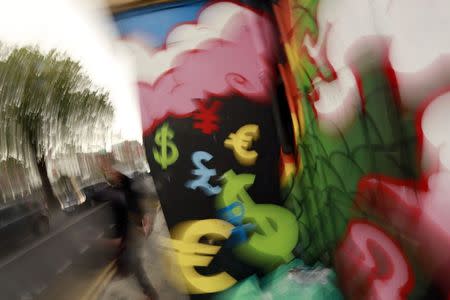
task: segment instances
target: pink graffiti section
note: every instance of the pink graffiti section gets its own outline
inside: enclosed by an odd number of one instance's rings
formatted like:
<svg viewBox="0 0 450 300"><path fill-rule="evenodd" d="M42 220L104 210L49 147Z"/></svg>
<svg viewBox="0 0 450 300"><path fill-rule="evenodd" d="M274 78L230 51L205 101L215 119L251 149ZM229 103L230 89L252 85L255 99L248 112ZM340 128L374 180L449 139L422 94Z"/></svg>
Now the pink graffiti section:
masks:
<svg viewBox="0 0 450 300"><path fill-rule="evenodd" d="M424 140L419 144L422 166L422 178L418 180L405 180L377 175L366 176L359 181L356 206L377 219L384 227L389 228L402 237L404 247L408 248L420 266L432 279L435 284L446 294L450 295L450 279L447 274L450 267L450 256L448 250L450 246L450 202L448 198L450 191L450 174L448 157L450 141L448 133L448 109L450 105L450 94L446 91L429 98L423 111L418 113L417 135Z"/></svg>
<svg viewBox="0 0 450 300"><path fill-rule="evenodd" d="M403 254L400 249L391 238L386 235L383 231L368 223L356 221L350 224L348 232L342 244L336 252L336 268L341 277L341 281L344 292L351 299L398 300L407 299L407 294L411 289L413 281L412 274Z"/></svg>
<svg viewBox="0 0 450 300"><path fill-rule="evenodd" d="M450 191L450 173L440 173L430 177L427 190L396 180L385 178L368 177L363 179L360 184L360 193L359 204L371 213L381 219L384 223L394 229L409 242L409 246L413 248L417 259L423 268L446 293L450 292L450 280L446 273L450 266L450 257L448 253L450 246L450 220L448 216L450 205L448 198Z"/></svg>
<svg viewBox="0 0 450 300"><path fill-rule="evenodd" d="M207 100L212 96L225 97L234 94L240 94L251 101L260 102L267 102L271 83L273 55L271 39L271 25L269 21L247 9L245 14L237 14L229 20L225 28L222 32L222 38L209 39L200 43L194 50L185 51L176 56L172 63L172 68L163 73L154 83L139 81L139 88L143 130L147 134L169 115L181 117L189 115L197 109L196 101L201 100Z"/></svg>

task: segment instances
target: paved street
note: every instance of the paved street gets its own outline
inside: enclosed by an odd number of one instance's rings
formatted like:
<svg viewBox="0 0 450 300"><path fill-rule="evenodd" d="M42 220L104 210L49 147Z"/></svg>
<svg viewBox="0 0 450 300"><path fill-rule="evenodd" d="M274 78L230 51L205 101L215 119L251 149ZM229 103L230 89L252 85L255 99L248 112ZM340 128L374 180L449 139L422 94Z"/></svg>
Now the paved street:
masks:
<svg viewBox="0 0 450 300"><path fill-rule="evenodd" d="M55 215L52 219L51 229L50 233L38 239L31 236L26 236L8 246L3 243L2 252L0 259L0 279L1 299L70 299L79 299L83 291L103 268L114 258L113 250L101 245L100 241L106 232L113 227L108 203L104 203L95 207L86 209L73 216L66 216L62 214Z"/></svg>
<svg viewBox="0 0 450 300"><path fill-rule="evenodd" d="M68 216L60 212L52 216L50 233L40 238L34 237L31 233L18 235L15 239L9 238L0 242L0 279L1 299L16 300L38 299L49 300L78 300L83 298L92 287L99 283L101 276L115 257L115 248L105 244L104 238L113 227L109 203L103 203L93 207L86 207L73 216ZM170 285L164 272L165 265L161 257L160 239L169 236L162 210L158 211L153 232L147 240L142 252L144 267L154 286L158 291L161 299L168 300L177 299L184 300L188 298L178 292ZM145 298L134 277L120 278L116 275L104 288L100 290L99 298L103 300L132 300ZM116 273L110 272L112 276Z"/></svg>
<svg viewBox="0 0 450 300"><path fill-rule="evenodd" d="M164 272L166 267L161 257L162 249L160 246L160 240L164 237L169 237L169 235L163 214L161 210L159 210L155 222L154 230L148 239L142 253L143 257L144 267L156 290L158 291L160 300L189 300L187 296L180 293L170 285ZM100 300L136 300L145 299L138 284L134 277L122 278L118 278L116 277L106 288Z"/></svg>

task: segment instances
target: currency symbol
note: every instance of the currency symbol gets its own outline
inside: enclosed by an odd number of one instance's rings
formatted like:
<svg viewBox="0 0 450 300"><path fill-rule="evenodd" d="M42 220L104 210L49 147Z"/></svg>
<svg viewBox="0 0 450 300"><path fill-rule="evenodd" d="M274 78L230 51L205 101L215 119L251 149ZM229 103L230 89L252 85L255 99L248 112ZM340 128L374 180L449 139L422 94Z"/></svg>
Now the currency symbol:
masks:
<svg viewBox="0 0 450 300"><path fill-rule="evenodd" d="M259 139L259 129L258 125L252 124L242 126L236 133L231 133L225 141L224 146L229 149L233 150L234 156L242 165L246 166L250 166L254 164L257 158L258 154L255 150L249 151L248 150L252 145L252 141Z"/></svg>
<svg viewBox="0 0 450 300"><path fill-rule="evenodd" d="M204 166L202 162L203 161L207 162L211 160L213 156L206 152L202 151L198 151L193 153L192 160L197 169L193 170L191 173L199 177L197 179L188 181L185 186L193 190L198 189L196 188L201 188L205 194L209 196L214 195L220 193L221 189L221 186L214 186L214 187L209 184L209 181L211 177L216 175L216 169L209 169Z"/></svg>
<svg viewBox="0 0 450 300"><path fill-rule="evenodd" d="M281 264L291 260L293 258L292 251L296 246L298 239L298 225L294 216L288 209L272 204L255 204L246 190L254 183L255 176L251 174L242 174L236 175L233 170L229 170L222 177L225 182L223 186L222 193L217 196L216 200L216 204L219 209L227 206L233 203L236 199L241 202L245 209L245 214L243 218L243 223L252 223L256 225L256 229L247 242L236 247L235 252L240 258L253 265L269 271Z"/></svg>
<svg viewBox="0 0 450 300"><path fill-rule="evenodd" d="M157 131L155 137L155 143L159 146L161 151L159 153L157 148L153 146L153 153L155 161L159 163L164 171L169 165L171 165L177 161L179 154L178 150L175 144L171 141L174 136L174 132L172 131L167 123L164 123Z"/></svg>
<svg viewBox="0 0 450 300"><path fill-rule="evenodd" d="M244 205L240 202L236 201L231 204L225 207L218 210L217 213L219 217L236 226L242 224L243 218L245 214L245 209ZM235 213L237 207L239 209L239 213Z"/></svg>
<svg viewBox="0 0 450 300"><path fill-rule="evenodd" d="M223 272L213 275L203 276L196 271L195 267L207 267L220 249L220 246L209 245L198 242L204 236L213 236L217 239L227 239L231 234L233 227L231 224L219 219L206 219L208 220L189 221L178 224L171 232L173 240L165 240L167 249L175 250L174 262L179 267L182 278L190 294L197 294L212 293L224 290L235 284L236 280L227 273ZM177 273L172 275L176 277Z"/></svg>
<svg viewBox="0 0 450 300"><path fill-rule="evenodd" d="M243 218L245 214L245 209L242 203L238 201L236 201L231 204L217 211L218 216L223 219L235 226L232 231L231 236L228 241L226 245L227 246L232 248L247 241L248 240L248 236L247 232L251 232L255 230L256 226L250 223L242 224ZM238 207L239 212L235 212Z"/></svg>
<svg viewBox="0 0 450 300"><path fill-rule="evenodd" d="M222 103L218 101L213 101L209 107L206 106L206 101L198 101L197 103L198 111L193 114L193 119L199 122L194 122L194 128L199 129L205 134L210 134L220 129L216 122L220 119L217 115L217 111L222 107Z"/></svg>
<svg viewBox="0 0 450 300"><path fill-rule="evenodd" d="M226 245L228 247L233 248L241 244L245 243L248 239L248 233L254 231L256 227L254 224L248 223L246 224L242 224L233 228L230 239L229 240Z"/></svg>
<svg viewBox="0 0 450 300"><path fill-rule="evenodd" d="M194 128L199 129L205 134L209 135L219 129L218 125L216 123L219 119L217 115L217 111L222 107L222 103L218 101L213 101L208 108L205 102L198 101L198 111L193 114L193 119L199 122L194 122Z"/></svg>

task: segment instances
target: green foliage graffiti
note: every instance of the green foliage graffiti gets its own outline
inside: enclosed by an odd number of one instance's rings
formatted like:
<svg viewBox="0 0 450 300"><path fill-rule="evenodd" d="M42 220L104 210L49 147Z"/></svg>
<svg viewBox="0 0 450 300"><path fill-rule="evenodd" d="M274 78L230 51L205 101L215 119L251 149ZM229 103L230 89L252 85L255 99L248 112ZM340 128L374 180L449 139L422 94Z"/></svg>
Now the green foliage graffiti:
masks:
<svg viewBox="0 0 450 300"><path fill-rule="evenodd" d="M362 87L366 104L365 111L359 110L352 123L347 129L334 136L329 135L319 129L319 125L309 102L302 101L305 120L305 133L298 147L303 164L303 171L295 177L291 187L285 187L286 206L295 213L299 226L299 244L295 253L308 262L322 261L327 264L332 263L332 253L343 233L350 218L360 213L352 207L359 179L364 175L374 173L387 175L399 178L416 178L418 174L417 166L411 165L414 160L416 139L413 123L413 117L401 113L396 105L395 97L388 80L381 69L371 69L361 76Z"/></svg>

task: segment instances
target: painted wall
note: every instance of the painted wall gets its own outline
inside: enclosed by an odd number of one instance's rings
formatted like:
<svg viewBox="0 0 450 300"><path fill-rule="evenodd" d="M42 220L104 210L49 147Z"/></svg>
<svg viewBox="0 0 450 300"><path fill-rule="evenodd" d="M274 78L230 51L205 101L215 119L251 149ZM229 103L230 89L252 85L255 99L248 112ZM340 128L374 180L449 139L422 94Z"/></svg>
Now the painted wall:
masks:
<svg viewBox="0 0 450 300"><path fill-rule="evenodd" d="M276 299L310 295L312 299L342 299L335 285L336 279L345 297L351 299L443 299L449 296L450 238L448 189L450 185L448 139L449 92L448 59L450 44L443 34L450 27L448 3L443 1L426 2L394 0L278 0L272 5L280 35L274 33L275 26L262 10L231 2L191 1L129 12L116 16L117 23L125 38L123 43L136 56L146 150L172 234L167 248L180 250L175 263L183 266L181 279L188 292L200 298L235 299L258 299L266 295ZM276 95L278 77L283 79L286 98ZM286 60L280 60L275 47L281 41ZM287 117L276 113L284 104L288 109ZM189 246L202 248L202 256L195 255ZM202 265L204 269L193 269L193 264Z"/></svg>
<svg viewBox="0 0 450 300"><path fill-rule="evenodd" d="M283 206L280 198L279 165L280 148L273 115L272 106L277 99L277 39L274 25L267 13L236 2L185 1L181 4L163 5L127 12L116 16L117 25L123 36L123 45L136 59L145 147L148 160L172 237L167 246L169 251L177 250L176 260L167 262L182 265L181 281L187 292L199 299L208 298L255 274L263 275L294 259L292 252L298 241L298 226L294 214Z"/></svg>
<svg viewBox="0 0 450 300"><path fill-rule="evenodd" d="M448 198L450 155L447 117L450 112L448 57L450 53L450 41L442 34L450 28L449 3L445 1L422 2L418 1L300 0L279 1L274 6L288 62L281 69L288 92L292 126L295 130L297 153L292 156L285 155L285 175L282 189L287 200L286 205L298 217L299 231L299 246L295 253L310 264L319 261L335 267L344 293L348 299L443 299L449 296L450 282L446 273L449 267L450 205Z"/></svg>

